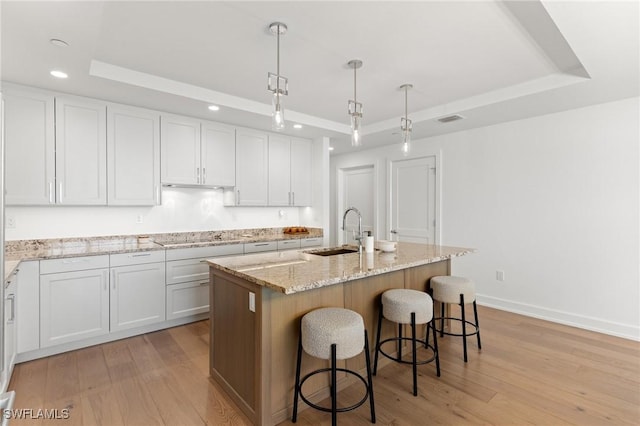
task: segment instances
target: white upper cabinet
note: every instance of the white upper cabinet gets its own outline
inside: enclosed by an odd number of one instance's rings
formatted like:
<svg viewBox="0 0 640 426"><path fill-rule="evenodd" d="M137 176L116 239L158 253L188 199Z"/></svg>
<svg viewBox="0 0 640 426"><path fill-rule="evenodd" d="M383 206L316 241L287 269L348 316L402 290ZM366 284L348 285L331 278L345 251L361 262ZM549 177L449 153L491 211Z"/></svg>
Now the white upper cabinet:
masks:
<svg viewBox="0 0 640 426"><path fill-rule="evenodd" d="M269 206L311 206L311 170L312 166L311 149L311 141L307 140L271 135L269 139Z"/></svg>
<svg viewBox="0 0 640 426"><path fill-rule="evenodd" d="M269 135L269 148L268 152L269 164L269 184L268 199L269 205L276 206L286 206L291 205L291 182L290 173L291 169L290 150L290 138L285 136L279 136Z"/></svg>
<svg viewBox="0 0 640 426"><path fill-rule="evenodd" d="M107 129L108 205L160 205L160 116L158 112L113 104L108 104L107 111Z"/></svg>
<svg viewBox="0 0 640 426"><path fill-rule="evenodd" d="M3 87L3 92L5 119L5 153L6 157L5 168L6 178L5 182L6 198L6 205L45 205L55 203L55 150L54 127L54 95L23 89Z"/></svg>
<svg viewBox="0 0 640 426"><path fill-rule="evenodd" d="M292 194L291 205L298 206L310 206L312 202L312 142L309 140L292 138L291 143L291 190Z"/></svg>
<svg viewBox="0 0 640 426"><path fill-rule="evenodd" d="M202 122L201 145L201 184L208 185L231 187L235 186L236 172L236 139L235 128L221 124L209 122Z"/></svg>
<svg viewBox="0 0 640 426"><path fill-rule="evenodd" d="M74 205L106 205L107 201L106 156L106 103L83 98L66 97L56 97L55 141L56 147L56 200L57 204Z"/></svg>
<svg viewBox="0 0 640 426"><path fill-rule="evenodd" d="M268 203L268 139L267 134L251 130L238 128L236 131L236 205L245 206L266 206Z"/></svg>
<svg viewBox="0 0 640 426"><path fill-rule="evenodd" d="M201 159L200 140L200 121L185 117L163 114L161 118L161 180L163 184L178 184L195 185L200 184L200 163Z"/></svg>

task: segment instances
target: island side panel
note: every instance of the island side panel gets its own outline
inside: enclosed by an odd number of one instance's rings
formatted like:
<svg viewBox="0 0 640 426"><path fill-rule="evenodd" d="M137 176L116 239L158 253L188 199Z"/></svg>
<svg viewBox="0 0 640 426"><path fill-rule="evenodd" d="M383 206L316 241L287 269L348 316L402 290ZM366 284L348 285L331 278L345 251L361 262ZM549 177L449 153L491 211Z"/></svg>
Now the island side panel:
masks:
<svg viewBox="0 0 640 426"><path fill-rule="evenodd" d="M257 294L257 307L261 287L212 268L210 275L211 286L210 299L211 312L210 371L211 375L226 391L251 420L257 423L256 415L259 408L259 389L256 382L259 375L259 342L257 313L249 311L249 292Z"/></svg>
<svg viewBox="0 0 640 426"><path fill-rule="evenodd" d="M287 295L267 289L263 290L263 304L269 306L271 314L269 323L263 321L263 327L270 327L271 367L271 409L273 425L291 418L294 392L294 381L300 321L303 315L315 309L325 307L344 307L344 283ZM308 380L304 387L305 394L312 402L318 402L329 396L329 389L328 374L320 374ZM303 353L301 377L313 370L330 366L328 361L317 359ZM345 377L344 373L338 373L339 389ZM303 410L307 406L299 400L299 410ZM339 367L344 367L344 361L339 361Z"/></svg>

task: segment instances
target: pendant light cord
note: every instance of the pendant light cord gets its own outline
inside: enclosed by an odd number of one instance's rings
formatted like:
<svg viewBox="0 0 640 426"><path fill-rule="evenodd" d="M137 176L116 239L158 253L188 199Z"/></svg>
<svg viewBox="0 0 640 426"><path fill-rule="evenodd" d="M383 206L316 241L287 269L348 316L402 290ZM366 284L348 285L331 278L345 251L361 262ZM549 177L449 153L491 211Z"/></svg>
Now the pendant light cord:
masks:
<svg viewBox="0 0 640 426"><path fill-rule="evenodd" d="M357 68L356 64L353 65L354 71L354 103L357 104L356 89L356 72ZM357 112L357 107L354 106L354 107L356 110Z"/></svg>
<svg viewBox="0 0 640 426"><path fill-rule="evenodd" d="M279 53L280 47L280 24L278 24L277 27L277 71L276 92L277 102L279 106L280 91L279 87L280 75L280 51Z"/></svg>

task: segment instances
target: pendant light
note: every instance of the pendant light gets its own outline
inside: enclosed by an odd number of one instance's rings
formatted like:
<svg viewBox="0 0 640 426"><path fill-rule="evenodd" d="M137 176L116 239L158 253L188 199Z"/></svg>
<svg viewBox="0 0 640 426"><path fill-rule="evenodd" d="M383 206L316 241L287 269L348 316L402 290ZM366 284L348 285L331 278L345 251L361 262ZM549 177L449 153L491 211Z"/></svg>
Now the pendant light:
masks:
<svg viewBox="0 0 640 426"><path fill-rule="evenodd" d="M408 117L408 101L407 103L408 94L407 93L409 89L412 89L413 85L411 84L404 84L400 86L400 89L404 89L405 95L405 116L401 120L402 149L403 155L408 156L410 149L411 136L412 128L412 121Z"/></svg>
<svg viewBox="0 0 640 426"><path fill-rule="evenodd" d="M282 105L282 96L288 95L288 79L280 75L280 35L285 34L288 28L284 23L278 22L274 22L269 25L269 29L272 34L276 35L277 41L277 69L276 74L269 72L268 75L268 89L273 95L272 103L273 107L272 114L272 128L279 131L285 129L284 113L284 109Z"/></svg>
<svg viewBox="0 0 640 426"><path fill-rule="evenodd" d="M362 67L362 60L350 60L347 65L354 70L354 99L348 101L348 112L351 117L352 142L352 146L357 147L362 145L361 125L362 113L362 103L357 102L356 91L356 70Z"/></svg>

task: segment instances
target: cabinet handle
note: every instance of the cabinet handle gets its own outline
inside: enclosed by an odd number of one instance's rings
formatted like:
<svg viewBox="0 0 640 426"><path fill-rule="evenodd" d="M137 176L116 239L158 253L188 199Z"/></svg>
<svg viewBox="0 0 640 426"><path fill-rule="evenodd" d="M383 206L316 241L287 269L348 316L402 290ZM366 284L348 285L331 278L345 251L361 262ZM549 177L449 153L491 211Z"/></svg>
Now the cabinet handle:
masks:
<svg viewBox="0 0 640 426"><path fill-rule="evenodd" d="M9 319L7 320L7 324L11 324L14 322L15 318L15 296L14 294L10 294L5 298L11 302L11 315Z"/></svg>
<svg viewBox="0 0 640 426"><path fill-rule="evenodd" d="M291 192L288 192L288 205L290 206L292 204L291 201Z"/></svg>
<svg viewBox="0 0 640 426"><path fill-rule="evenodd" d="M254 244L254 246L266 246L270 244L268 243L258 243Z"/></svg>
<svg viewBox="0 0 640 426"><path fill-rule="evenodd" d="M130 254L129 257L146 257L151 256L151 253L149 252L145 252L147 253L142 253Z"/></svg>
<svg viewBox="0 0 640 426"><path fill-rule="evenodd" d="M199 184L200 182L200 168L196 168L197 183Z"/></svg>
<svg viewBox="0 0 640 426"><path fill-rule="evenodd" d="M207 263L207 260L206 259L203 259L199 260L199 263Z"/></svg>
<svg viewBox="0 0 640 426"><path fill-rule="evenodd" d="M291 205L294 206L295 206L295 192L292 192L292 200Z"/></svg>
<svg viewBox="0 0 640 426"><path fill-rule="evenodd" d="M63 186L62 182L59 182L59 202L62 203L63 203Z"/></svg>
<svg viewBox="0 0 640 426"><path fill-rule="evenodd" d="M237 190L237 194L236 205L240 205L240 190Z"/></svg>
<svg viewBox="0 0 640 426"><path fill-rule="evenodd" d="M206 169L204 166L202 169L202 184L205 184L206 182Z"/></svg>
<svg viewBox="0 0 640 426"><path fill-rule="evenodd" d="M207 280L206 282L202 282L199 284L200 286L209 285L209 283Z"/></svg>
<svg viewBox="0 0 640 426"><path fill-rule="evenodd" d="M155 187L155 201L157 205L161 204L160 199L160 187L161 186L157 185Z"/></svg>
<svg viewBox="0 0 640 426"><path fill-rule="evenodd" d="M49 181L49 203L52 204L54 203L54 198L53 200L54 193L53 182L51 181Z"/></svg>

